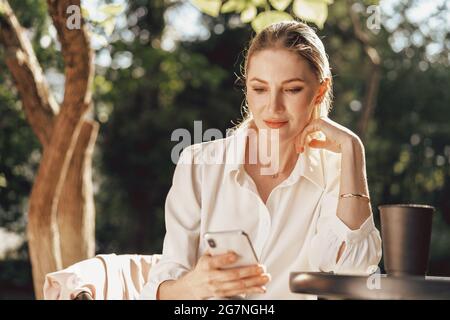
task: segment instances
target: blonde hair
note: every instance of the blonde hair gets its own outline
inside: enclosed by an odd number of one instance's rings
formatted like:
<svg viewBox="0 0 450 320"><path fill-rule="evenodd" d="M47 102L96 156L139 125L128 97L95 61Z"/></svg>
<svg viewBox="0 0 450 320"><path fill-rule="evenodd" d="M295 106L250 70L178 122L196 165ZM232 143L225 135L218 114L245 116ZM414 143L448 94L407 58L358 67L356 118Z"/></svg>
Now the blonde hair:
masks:
<svg viewBox="0 0 450 320"><path fill-rule="evenodd" d="M329 78L328 88L319 106L314 108L312 118L316 119L320 117L327 117L332 105L333 94L332 89L332 77L327 54L326 53L322 42L313 29L303 22L295 21L286 21L273 24L265 28L250 40L248 48L245 53L244 61L241 67L241 77L238 76L237 82L246 94L246 82L248 71L248 67L251 56L255 53L267 49L274 49L283 48L291 51L306 59L314 72L319 82L322 83L325 79ZM248 109L246 98L241 112L243 119L235 128L247 125L252 120L252 116Z"/></svg>

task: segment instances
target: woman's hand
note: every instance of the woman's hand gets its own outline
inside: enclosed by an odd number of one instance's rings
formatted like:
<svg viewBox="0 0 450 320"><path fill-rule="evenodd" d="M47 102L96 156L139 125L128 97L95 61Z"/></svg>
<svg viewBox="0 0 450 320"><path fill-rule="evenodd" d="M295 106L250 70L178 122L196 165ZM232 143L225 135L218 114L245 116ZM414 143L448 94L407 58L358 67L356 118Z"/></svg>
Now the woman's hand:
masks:
<svg viewBox="0 0 450 320"><path fill-rule="evenodd" d="M265 273L265 268L261 265L256 265L226 269L219 269L236 261L237 256L233 251L226 254L213 256L206 252L199 260L194 269L181 278L185 285L184 287L190 290L194 299L206 299L212 297L227 297L245 294L265 293L265 289L264 285L270 280L270 275Z"/></svg>
<svg viewBox="0 0 450 320"><path fill-rule="evenodd" d="M339 189L341 194L351 193L369 196L365 163L365 154L364 147L359 137L350 130L326 117L311 121L302 131L297 138L295 144L298 153L304 152L306 142L310 147L317 148L323 148L338 153L342 154L341 162L340 183ZM350 197L348 198L339 198L337 210L337 217L347 225L351 230L357 230L372 213L369 201L364 201L359 198ZM321 131L325 136L325 140L313 139L307 143L308 136L313 133ZM338 258L342 252L344 246L342 244Z"/></svg>
<svg viewBox="0 0 450 320"><path fill-rule="evenodd" d="M363 145L357 135L347 128L325 117L321 118L312 120L305 127L295 140L295 146L297 153L302 153L305 149L306 142L310 147L317 148L323 148L340 154L346 146L356 143ZM316 132L321 132L326 136L325 140L312 139L311 141L307 142L308 136Z"/></svg>

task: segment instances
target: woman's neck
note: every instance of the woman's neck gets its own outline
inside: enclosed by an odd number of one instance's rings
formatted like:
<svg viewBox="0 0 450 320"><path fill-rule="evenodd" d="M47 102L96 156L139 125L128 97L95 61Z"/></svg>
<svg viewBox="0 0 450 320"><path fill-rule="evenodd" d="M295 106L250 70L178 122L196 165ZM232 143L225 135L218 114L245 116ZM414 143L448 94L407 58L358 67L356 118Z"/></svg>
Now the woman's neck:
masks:
<svg viewBox="0 0 450 320"><path fill-rule="evenodd" d="M282 173L290 173L295 165L299 156L296 152L294 144L292 140L287 140L281 141L278 136L277 138L274 131L271 136L269 130L264 134L257 134L257 139L247 138L246 149L246 163L252 165L256 165L261 168L264 168L263 175L272 175Z"/></svg>

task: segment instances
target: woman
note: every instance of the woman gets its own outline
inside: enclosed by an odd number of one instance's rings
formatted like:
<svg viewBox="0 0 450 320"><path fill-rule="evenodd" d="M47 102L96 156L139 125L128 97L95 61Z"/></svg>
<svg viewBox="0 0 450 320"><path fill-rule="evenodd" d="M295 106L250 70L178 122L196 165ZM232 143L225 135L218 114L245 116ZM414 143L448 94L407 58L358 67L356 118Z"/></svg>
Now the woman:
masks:
<svg viewBox="0 0 450 320"><path fill-rule="evenodd" d="M162 259L150 270L150 280L143 289L142 298L157 299L203 299L226 298L244 295L249 299L308 299L317 297L291 293L289 289L289 273L293 271L333 271L337 273L368 273L370 267L376 266L381 258L381 239L373 221L365 170L364 147L355 134L327 117L332 98L332 79L329 64L322 42L311 28L302 22L291 21L271 25L257 35L251 42L246 55L243 72L247 105L249 113L247 118L228 138L192 145L183 151L174 174L173 183L166 200L166 230ZM229 269L220 269L238 259L233 252L211 257L202 239L205 232L242 229L249 234L261 265ZM206 164L204 154L220 155L222 161ZM261 160L263 145L272 151L265 161Z"/></svg>

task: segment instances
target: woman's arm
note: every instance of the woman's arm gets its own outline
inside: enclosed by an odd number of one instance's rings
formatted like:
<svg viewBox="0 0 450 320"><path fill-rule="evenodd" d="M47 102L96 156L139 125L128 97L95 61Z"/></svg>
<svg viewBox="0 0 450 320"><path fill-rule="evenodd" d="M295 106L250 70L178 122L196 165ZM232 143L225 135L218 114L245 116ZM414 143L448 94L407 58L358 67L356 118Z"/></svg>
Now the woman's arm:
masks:
<svg viewBox="0 0 450 320"><path fill-rule="evenodd" d="M342 146L341 174L340 183L340 194L353 193L365 195L369 196L368 186L366 176L364 148L359 139L353 138ZM345 198L340 198L338 203L337 216L351 229L358 229L367 218L372 214L370 202L357 197L349 197Z"/></svg>
<svg viewBox="0 0 450 320"><path fill-rule="evenodd" d="M364 147L358 136L347 128L327 118L312 120L303 130L296 142L296 147L299 152L303 152L308 136L315 132L321 132L325 135L326 141L313 139L308 143L309 147L326 149L337 153L341 153L341 165L339 195L349 193L354 193L368 196L368 188L366 176ZM358 197L339 198L339 196L336 215L349 230L358 230L372 214L370 202ZM336 256L336 264L344 252L346 245L344 240L339 246L338 252Z"/></svg>
<svg viewBox="0 0 450 320"><path fill-rule="evenodd" d="M361 194L369 196L368 186L366 177L365 158L364 147L360 140L356 138L349 138L347 143L342 144L341 176L340 181L340 194L352 193ZM370 202L357 197L348 197L346 198L339 198L337 210L337 215L350 229L355 230L359 228L362 224L372 213ZM336 261L337 262L345 249L345 242L343 242L338 253Z"/></svg>

